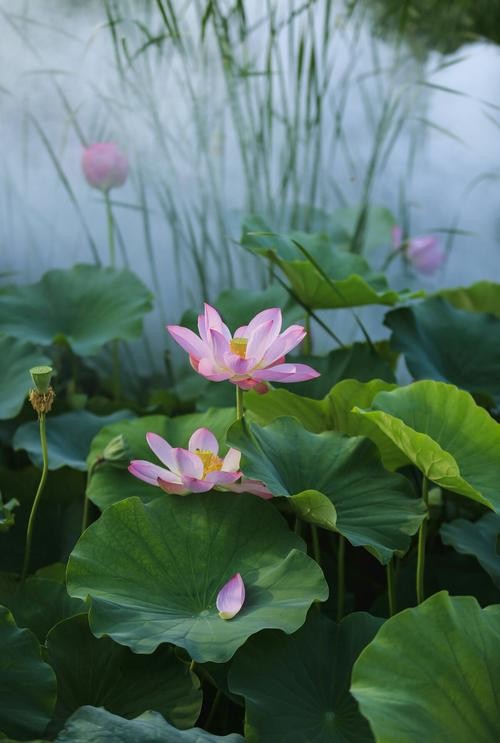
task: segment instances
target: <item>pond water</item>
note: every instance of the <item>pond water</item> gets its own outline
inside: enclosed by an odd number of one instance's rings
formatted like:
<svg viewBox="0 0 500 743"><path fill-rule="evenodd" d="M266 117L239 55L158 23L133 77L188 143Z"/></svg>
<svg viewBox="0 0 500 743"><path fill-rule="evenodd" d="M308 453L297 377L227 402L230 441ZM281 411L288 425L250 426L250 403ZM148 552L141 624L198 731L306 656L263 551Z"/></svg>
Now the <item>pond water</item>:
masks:
<svg viewBox="0 0 500 743"><path fill-rule="evenodd" d="M315 217L307 205L327 213L368 202L386 206L413 235L438 231L451 253L442 272L424 282L427 287L468 283L484 278L500 280L500 226L498 205L500 189L500 55L497 45L476 39L445 56L433 50L416 53L411 39L385 40L374 33L369 3L311 2L267 0L219 3L195 2L63 2L59 0L0 0L2 39L0 50L1 153L0 184L0 274L14 272L0 280L33 281L49 268L94 261L95 250L107 264L107 232L102 198L85 183L79 166L83 143L113 139L127 152L131 164L128 184L112 193L115 218L120 231L119 263L131 266L155 292L159 309L148 321L149 335L163 346L162 322L177 321L183 310L230 286L258 286L266 272L237 246L242 217L249 209L265 215L274 229L314 225ZM398 286L422 282L393 263L390 278ZM379 262L389 245L379 245L372 259Z"/></svg>

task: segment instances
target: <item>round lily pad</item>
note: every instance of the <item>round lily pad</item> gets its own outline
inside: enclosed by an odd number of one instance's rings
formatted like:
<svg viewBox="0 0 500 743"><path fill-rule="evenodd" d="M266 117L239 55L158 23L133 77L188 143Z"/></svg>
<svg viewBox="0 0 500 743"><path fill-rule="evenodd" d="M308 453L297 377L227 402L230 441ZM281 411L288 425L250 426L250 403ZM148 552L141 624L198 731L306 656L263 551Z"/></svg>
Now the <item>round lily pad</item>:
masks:
<svg viewBox="0 0 500 743"><path fill-rule="evenodd" d="M492 606L482 609L473 597L451 597L445 592L439 592L416 608L406 610L388 620L361 654L353 669L351 692L358 701L361 711L368 719L377 740L386 743L420 743L424 741L453 741L457 743L492 743L497 740L499 731L500 667L500 606Z"/></svg>
<svg viewBox="0 0 500 743"><path fill-rule="evenodd" d="M18 629L11 613L4 607L0 607L0 700L0 729L7 735L15 739L20 738L25 740L31 737L42 735L50 719L56 701L56 678L50 666L42 660L40 646L37 639L29 629Z"/></svg>
<svg viewBox="0 0 500 743"><path fill-rule="evenodd" d="M198 676L183 662L177 658L171 646L163 645L150 655L139 655L105 637L101 639L95 638L90 631L87 614L80 614L58 623L50 632L47 638L47 658L56 673L58 684L58 696L52 729L61 727L65 720L80 707L86 705L105 707L108 711L126 718L133 718L148 710L158 711L178 728L189 728L196 722L200 713L202 698Z"/></svg>
<svg viewBox="0 0 500 743"><path fill-rule="evenodd" d="M253 638L238 652L233 661L229 677L230 690L245 697L246 705L245 737L249 743L272 743L279 740L295 743L310 741L317 743L330 743L336 741L347 743L368 743L374 741L368 722L359 712L357 703L349 691L353 664L364 647L373 639L383 620L364 613L352 613L338 625L323 615L312 613L303 627L290 638L275 632L262 633Z"/></svg>
<svg viewBox="0 0 500 743"><path fill-rule="evenodd" d="M67 343L75 353L82 356L96 354L104 344L116 339L133 340L141 335L143 316L152 309L152 295L137 277L128 270L81 264L68 269L47 271L39 282L31 285L10 286L0 293L0 331L14 336L18 339L47 346L55 342Z"/></svg>
<svg viewBox="0 0 500 743"><path fill-rule="evenodd" d="M421 499L415 497L409 481L401 475L387 472L382 465L376 447L364 437L346 437L332 431L317 435L307 431L294 418L281 418L266 427L238 420L228 432L228 442L243 453L241 468L245 476L263 481L274 495L288 498L297 514L305 520L344 535L353 545L365 547L383 563L387 563L395 552L402 553L406 551L424 516L424 509Z"/></svg>
<svg viewBox="0 0 500 743"><path fill-rule="evenodd" d="M0 355L3 371L0 377L0 420L10 419L18 414L27 398L29 391L33 384L29 371L31 367L40 364L51 364L50 360L31 343L26 341L0 334Z"/></svg>
<svg viewBox="0 0 500 743"><path fill-rule="evenodd" d="M160 643L170 642L186 649L193 659L200 662L228 660L249 637L264 628L275 628L290 633L301 627L312 601L327 599L328 588L320 568L306 553L303 541L290 531L285 521L270 503L254 496L215 492L184 497L164 495L146 504L135 497L119 502L104 511L101 518L82 535L70 558L68 566L68 592L73 596L93 598L89 622L96 637L106 635L140 653L151 653ZM231 620L221 619L216 608L217 594L229 579L239 572L246 588L246 601L239 613Z"/></svg>
<svg viewBox="0 0 500 743"><path fill-rule="evenodd" d="M500 478L500 425L482 408L476 404L470 394L452 385L434 381L420 381L403 388L377 394L369 410L354 408L354 412L376 425L427 478L440 486L480 502L496 511L500 511L500 496L498 485Z"/></svg>

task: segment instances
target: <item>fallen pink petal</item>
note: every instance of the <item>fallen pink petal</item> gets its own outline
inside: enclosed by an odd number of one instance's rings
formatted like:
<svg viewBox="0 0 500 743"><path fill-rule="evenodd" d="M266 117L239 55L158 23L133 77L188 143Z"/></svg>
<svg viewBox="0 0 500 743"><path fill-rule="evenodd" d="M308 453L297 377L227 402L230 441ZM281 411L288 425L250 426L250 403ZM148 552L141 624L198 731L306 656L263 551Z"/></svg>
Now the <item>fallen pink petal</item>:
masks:
<svg viewBox="0 0 500 743"><path fill-rule="evenodd" d="M217 597L216 604L220 617L225 620L231 619L239 613L245 601L245 588L243 580L240 573L236 573L220 590Z"/></svg>
<svg viewBox="0 0 500 743"><path fill-rule="evenodd" d="M319 376L318 372L308 365L303 364L285 363L286 354L301 343L307 332L302 326L292 325L282 333L282 316L280 308L269 308L259 313L245 326L239 327L233 336L215 308L205 303L204 313L198 317L199 336L189 329L173 325L166 326L170 335L189 355L191 365L200 374L211 381L229 381L244 390L254 389L261 394L267 391L267 382L277 381L287 383L294 383L310 380Z"/></svg>

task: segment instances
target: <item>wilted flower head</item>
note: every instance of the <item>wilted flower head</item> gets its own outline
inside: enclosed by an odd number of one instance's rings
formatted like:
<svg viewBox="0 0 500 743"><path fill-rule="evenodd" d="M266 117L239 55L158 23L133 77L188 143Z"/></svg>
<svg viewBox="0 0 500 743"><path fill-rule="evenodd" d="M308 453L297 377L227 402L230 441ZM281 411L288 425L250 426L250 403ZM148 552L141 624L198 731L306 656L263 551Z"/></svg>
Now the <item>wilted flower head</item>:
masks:
<svg viewBox="0 0 500 743"><path fill-rule="evenodd" d="M239 470L241 454L238 450L231 448L223 459L218 456L219 446L216 438L212 432L205 428L199 428L191 436L187 449L171 447L165 439L154 433L149 433L145 436L151 449L166 467L162 467L145 460L132 460L128 468L129 472L145 482L162 488L165 492L183 495L192 492L206 492L216 487L254 494L264 498L271 498L271 494L263 484L257 481L247 480L237 483L243 475Z"/></svg>
<svg viewBox="0 0 500 743"><path fill-rule="evenodd" d="M84 149L81 161L83 172L89 184L93 187L106 192L111 189L123 185L126 180L128 172L128 161L126 156L114 142L101 142L92 144Z"/></svg>
<svg viewBox="0 0 500 743"><path fill-rule="evenodd" d="M241 609L245 600L245 587L242 579L240 573L237 573L225 584L219 592L217 597L216 604L220 617L225 620L232 619Z"/></svg>
<svg viewBox="0 0 500 743"><path fill-rule="evenodd" d="M424 274L431 275L441 266L445 259L445 254L440 245L440 241L438 237L433 235L426 235L410 238L403 243L403 235L401 227L395 226L392 231L393 250L403 250L412 265L419 271Z"/></svg>
<svg viewBox="0 0 500 743"><path fill-rule="evenodd" d="M282 317L280 308L271 308L258 313L248 324L237 329L233 337L215 309L206 303L204 314L198 317L199 336L189 329L173 325L166 326L174 339L189 355L191 364L196 371L209 380L217 382L227 380L246 390L254 388L261 392L262 382L300 382L318 377L319 373L306 364L284 363L285 355L302 341L306 333L302 326L292 325L281 334Z"/></svg>

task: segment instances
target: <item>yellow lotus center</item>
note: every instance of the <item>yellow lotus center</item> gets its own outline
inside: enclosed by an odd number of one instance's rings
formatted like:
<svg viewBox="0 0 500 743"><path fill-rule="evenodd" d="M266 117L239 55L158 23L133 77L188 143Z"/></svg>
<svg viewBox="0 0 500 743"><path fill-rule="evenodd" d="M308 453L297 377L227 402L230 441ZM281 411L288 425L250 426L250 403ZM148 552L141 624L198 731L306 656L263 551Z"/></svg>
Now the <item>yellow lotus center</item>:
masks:
<svg viewBox="0 0 500 743"><path fill-rule="evenodd" d="M231 352L241 357L241 358L245 358L248 341L248 339L244 338L233 338L230 342L230 348Z"/></svg>
<svg viewBox="0 0 500 743"><path fill-rule="evenodd" d="M197 449L195 452L196 454L201 460L203 464L203 478L205 478L208 473L221 470L224 461L212 452L208 450L203 450Z"/></svg>

